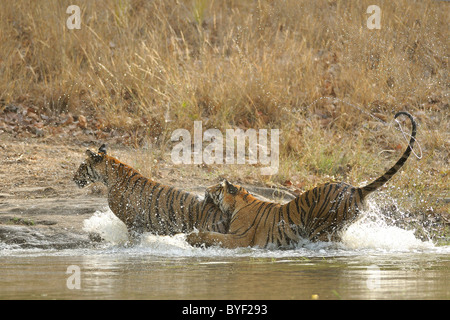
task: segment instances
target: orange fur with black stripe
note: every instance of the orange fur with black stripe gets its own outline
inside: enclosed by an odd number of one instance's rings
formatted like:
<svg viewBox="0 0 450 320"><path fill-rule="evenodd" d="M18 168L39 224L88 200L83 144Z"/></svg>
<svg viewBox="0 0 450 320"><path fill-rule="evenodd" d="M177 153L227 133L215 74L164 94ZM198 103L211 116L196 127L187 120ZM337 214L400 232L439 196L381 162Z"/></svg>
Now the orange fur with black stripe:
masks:
<svg viewBox="0 0 450 320"><path fill-rule="evenodd" d="M106 154L105 146L103 145L97 154L87 149L87 158L80 166L73 179L78 186L82 187L97 181L104 183L107 187L108 203L111 210L127 227L129 231L140 233L149 232L160 235L170 235L182 232L186 233L196 228L200 230L208 230L222 233L228 231L229 217L212 203L201 200L194 194L158 183L143 176L133 168Z"/></svg>
<svg viewBox="0 0 450 320"><path fill-rule="evenodd" d="M406 150L396 164L382 176L366 186L358 188L345 183L328 183L308 191L284 205L258 200L243 188L225 181L207 189L205 199L212 201L221 208L222 212L232 215L228 233L224 234L202 231L188 235L187 240L191 245L220 245L227 248L231 248L252 246L266 248L293 247L302 239L308 239L312 241L323 240L337 240L343 228L357 217L364 204L364 200L369 194L382 186L402 167L409 156L415 141L416 129L416 124L412 116L405 112L399 112L394 116L404 115L408 116L412 123L412 135Z"/></svg>

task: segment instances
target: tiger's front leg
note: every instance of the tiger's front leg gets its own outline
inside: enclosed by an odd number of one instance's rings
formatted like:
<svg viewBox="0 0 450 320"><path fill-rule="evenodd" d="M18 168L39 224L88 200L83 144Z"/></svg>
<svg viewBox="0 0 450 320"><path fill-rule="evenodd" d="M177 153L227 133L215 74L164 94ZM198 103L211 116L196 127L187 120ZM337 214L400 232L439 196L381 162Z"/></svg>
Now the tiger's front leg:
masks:
<svg viewBox="0 0 450 320"><path fill-rule="evenodd" d="M213 246L220 246L226 248L236 248L242 246L236 237L232 234L223 234L215 232L200 231L198 232L194 232L187 235L187 241L190 245L195 246L200 246L204 244L206 247Z"/></svg>

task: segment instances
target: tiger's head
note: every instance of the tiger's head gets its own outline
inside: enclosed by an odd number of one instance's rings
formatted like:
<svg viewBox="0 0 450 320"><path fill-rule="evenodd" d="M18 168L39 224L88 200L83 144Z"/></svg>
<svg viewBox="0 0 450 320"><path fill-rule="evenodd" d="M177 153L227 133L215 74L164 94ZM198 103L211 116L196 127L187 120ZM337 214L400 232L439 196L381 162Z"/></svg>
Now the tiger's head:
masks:
<svg viewBox="0 0 450 320"><path fill-rule="evenodd" d="M82 162L78 169L73 178L74 182L81 188L85 187L91 183L99 181L105 182L106 177L105 172L106 165L104 160L106 157L106 147L104 143L99 149L98 153L93 152L90 150L86 150L87 159Z"/></svg>
<svg viewBox="0 0 450 320"><path fill-rule="evenodd" d="M255 199L249 192L242 187L238 185L234 185L227 181L228 180L224 180L220 183L207 188L205 194L205 202L211 201L219 207L223 212L231 215L231 216L242 208L247 204Z"/></svg>

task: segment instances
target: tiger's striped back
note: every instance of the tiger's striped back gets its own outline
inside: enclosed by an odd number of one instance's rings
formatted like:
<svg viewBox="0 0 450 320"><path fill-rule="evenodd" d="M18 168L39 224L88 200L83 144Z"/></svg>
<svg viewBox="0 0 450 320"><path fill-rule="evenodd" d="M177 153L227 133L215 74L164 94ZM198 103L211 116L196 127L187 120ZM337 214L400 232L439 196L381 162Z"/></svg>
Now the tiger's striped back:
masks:
<svg viewBox="0 0 450 320"><path fill-rule="evenodd" d="M412 123L412 132L408 147L396 164L382 176L366 186L358 188L345 183L328 183L305 192L298 197L283 205L259 200L254 197L242 187L230 183L226 180L220 184L208 188L206 192L206 198L211 200L219 206L221 210L231 216L231 220L228 234L217 234L213 232L202 232L188 235L188 242L192 244L220 245L231 248L251 246L264 247L289 247L297 243L302 239L329 241L338 239L342 230L357 217L364 205L364 200L369 194L382 186L403 166L410 154L415 141L416 129L416 124L412 116L405 112L399 112L394 116L407 115Z"/></svg>
<svg viewBox="0 0 450 320"><path fill-rule="evenodd" d="M182 232L186 233L194 229L207 230L223 233L228 231L229 217L211 202L200 200L197 195L175 188L161 184L145 177L131 167L106 154L104 146L96 153L86 150L88 157L80 166L73 179L79 187L84 187L90 183L100 181L107 185L108 203L111 210L127 227L129 231L140 233L149 232L160 235L170 235Z"/></svg>
<svg viewBox="0 0 450 320"><path fill-rule="evenodd" d="M220 244L223 246L232 248L239 247L284 248L294 246L303 239L308 239L312 241L323 241L336 240L342 227L356 217L362 205L356 188L344 183L329 183L304 192L302 195L283 205L257 199L241 186L234 185L225 180L224 182L207 189L206 196L219 206L221 210L231 216L229 230L227 235L217 235L207 232L189 235L187 240L192 244L197 245L203 243L210 245Z"/></svg>
<svg viewBox="0 0 450 320"><path fill-rule="evenodd" d="M281 208L286 215L299 226L302 237L314 241L320 240L325 241L336 240L339 236L339 232L347 225L355 219L364 205L363 199L355 187L345 183L328 183L307 191ZM291 212L295 212L294 216Z"/></svg>

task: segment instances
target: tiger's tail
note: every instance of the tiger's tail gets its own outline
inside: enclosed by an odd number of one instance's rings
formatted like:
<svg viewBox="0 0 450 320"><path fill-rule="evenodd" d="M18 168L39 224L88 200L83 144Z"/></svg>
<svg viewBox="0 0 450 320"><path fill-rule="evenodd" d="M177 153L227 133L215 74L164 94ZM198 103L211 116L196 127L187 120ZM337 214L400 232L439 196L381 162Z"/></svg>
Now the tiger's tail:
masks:
<svg viewBox="0 0 450 320"><path fill-rule="evenodd" d="M394 119L401 115L407 115L411 121L412 125L412 131L410 140L407 148L400 159L396 162L394 166L388 170L385 174L366 186L359 188L360 193L362 193L362 198L363 198L372 192L376 190L382 186L388 181L392 178L392 176L398 172L404 164L410 155L415 141L416 131L416 123L414 119L411 114L406 112L402 111L395 114Z"/></svg>

